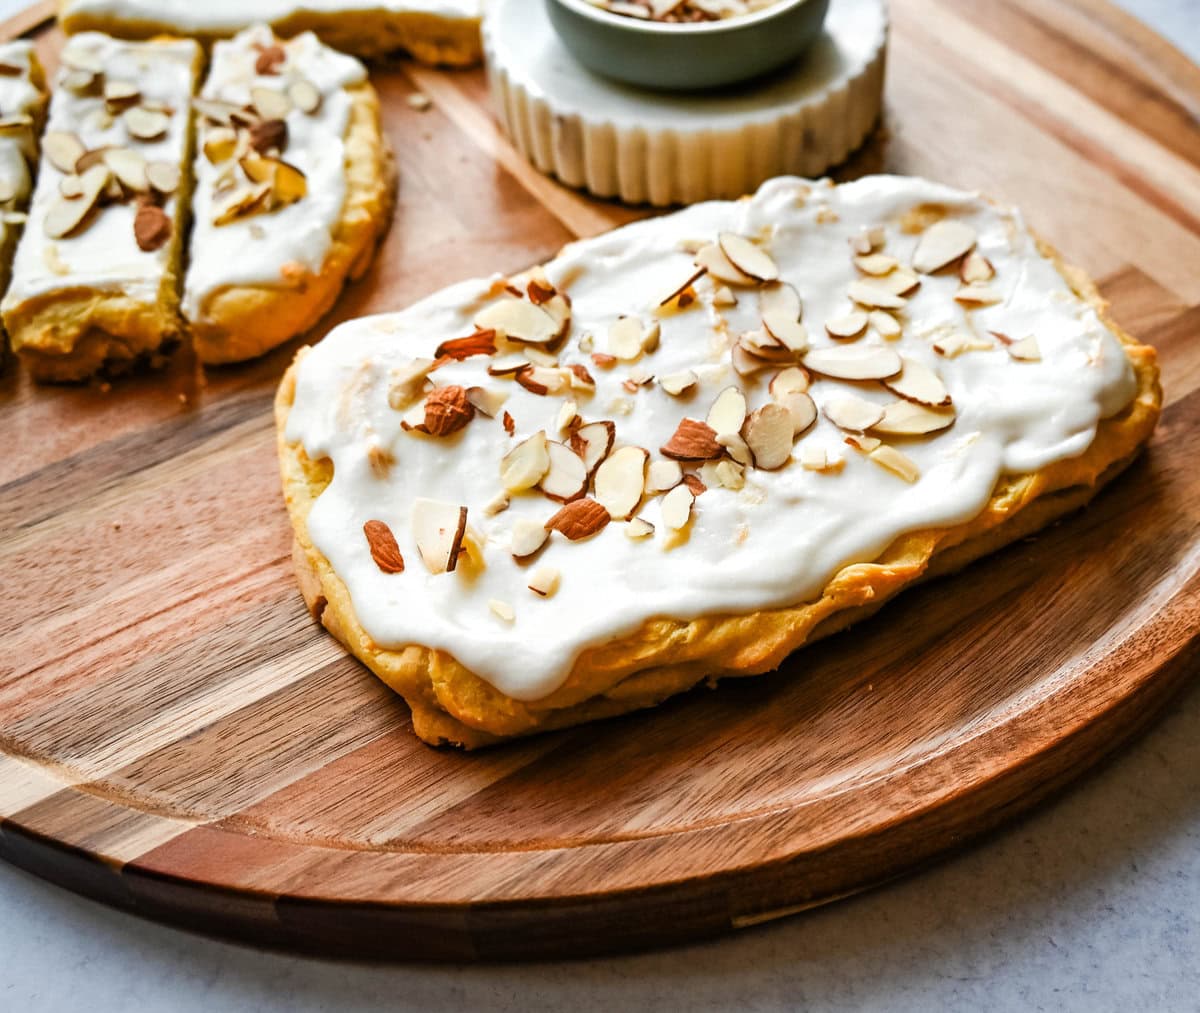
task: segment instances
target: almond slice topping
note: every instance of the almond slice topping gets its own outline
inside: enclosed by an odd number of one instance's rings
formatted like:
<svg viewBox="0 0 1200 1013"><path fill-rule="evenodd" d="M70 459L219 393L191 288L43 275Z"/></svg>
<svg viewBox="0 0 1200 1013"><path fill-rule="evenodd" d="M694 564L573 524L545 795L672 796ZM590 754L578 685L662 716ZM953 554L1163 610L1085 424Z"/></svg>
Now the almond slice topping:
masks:
<svg viewBox="0 0 1200 1013"><path fill-rule="evenodd" d="M735 233L722 232L717 239L721 250L732 265L743 274L760 282L773 281L779 279L779 269L770 255L748 239Z"/></svg>
<svg viewBox="0 0 1200 1013"><path fill-rule="evenodd" d="M680 484L674 488L663 497L660 508L662 520L665 527L675 531L679 531L686 527L690 520L696 497L686 484Z"/></svg>
<svg viewBox="0 0 1200 1013"><path fill-rule="evenodd" d="M920 471L917 465L905 454L893 447L886 445L882 445L869 452L868 456L870 460L910 483L915 483L920 476Z"/></svg>
<svg viewBox="0 0 1200 1013"><path fill-rule="evenodd" d="M147 163L145 171L146 180L151 188L158 193L168 197L177 190L180 179L180 168L174 163L163 161L154 161Z"/></svg>
<svg viewBox="0 0 1200 1013"><path fill-rule="evenodd" d="M371 556L379 569L385 573L403 573L405 566L403 558L394 535L387 523L377 520L368 520L363 528Z"/></svg>
<svg viewBox="0 0 1200 1013"><path fill-rule="evenodd" d="M489 610L498 618L507 623L511 623L515 621L515 612L511 605L499 599L491 598L488 602Z"/></svg>
<svg viewBox="0 0 1200 1013"><path fill-rule="evenodd" d="M780 282L766 285L759 291L759 312L764 318L769 315L789 318L793 321L799 321L802 317L802 301L797 290L789 283Z"/></svg>
<svg viewBox="0 0 1200 1013"><path fill-rule="evenodd" d="M549 538L551 532L542 524L529 518L521 517L514 520L511 533L510 550L513 557L518 560L523 560L532 556L539 551Z"/></svg>
<svg viewBox="0 0 1200 1013"><path fill-rule="evenodd" d="M531 365L529 356L522 354L513 354L493 359L487 366L487 372L493 376L513 376Z"/></svg>
<svg viewBox="0 0 1200 1013"><path fill-rule="evenodd" d="M912 268L921 273L930 274L961 258L974 247L977 237L975 229L966 223L952 219L942 219L928 227L922 235L913 254Z"/></svg>
<svg viewBox="0 0 1200 1013"><path fill-rule="evenodd" d="M869 315L869 323L882 338L891 341L900 339L902 331L901 324L891 314L881 310L874 310Z"/></svg>
<svg viewBox="0 0 1200 1013"><path fill-rule="evenodd" d="M466 389L466 396L469 403L479 412L489 418L497 417L508 397L507 393L478 386L473 386Z"/></svg>
<svg viewBox="0 0 1200 1013"><path fill-rule="evenodd" d="M289 85L287 95L296 108L308 115L315 114L320 108L323 98L319 89L311 82L304 78L298 78Z"/></svg>
<svg viewBox="0 0 1200 1013"><path fill-rule="evenodd" d="M686 370L681 372L670 374L661 378L660 383L661 388L668 394L672 396L679 396L695 387L698 382L698 376L691 370Z"/></svg>
<svg viewBox="0 0 1200 1013"><path fill-rule="evenodd" d="M75 173L78 160L85 154L86 148L78 136L72 133L60 131L47 131L42 140L42 151L47 160L62 173L70 175Z"/></svg>
<svg viewBox="0 0 1200 1013"><path fill-rule="evenodd" d="M650 464L647 473L645 485L645 492L652 495L667 491L673 488L683 480L683 473L681 465L675 460L657 460Z"/></svg>
<svg viewBox="0 0 1200 1013"><path fill-rule="evenodd" d="M559 502L570 502L582 496L586 490L588 477L586 468L580 457L564 444L548 440L547 447L549 465L539 484L539 488L547 498Z"/></svg>
<svg viewBox="0 0 1200 1013"><path fill-rule="evenodd" d="M895 269L885 276L875 279L874 284L898 296L909 296L921 283L921 277L906 267L900 266Z"/></svg>
<svg viewBox="0 0 1200 1013"><path fill-rule="evenodd" d="M884 412L881 406L852 395L848 395L831 399L823 404L823 411L827 418L841 429L853 432L862 432L874 426L884 418Z"/></svg>
<svg viewBox="0 0 1200 1013"><path fill-rule="evenodd" d="M144 192L150 187L146 175L147 163L140 153L128 148L113 147L103 151L103 162L126 189L136 192Z"/></svg>
<svg viewBox="0 0 1200 1013"><path fill-rule="evenodd" d="M615 437L615 423L609 420L605 420L582 425L571 434L570 441L571 449L582 459L589 478L600 464L608 455L613 445Z"/></svg>
<svg viewBox="0 0 1200 1013"><path fill-rule="evenodd" d="M550 468L549 442L544 431L539 431L510 450L501 460L501 482L504 489L509 492L517 492L533 488L540 482Z"/></svg>
<svg viewBox="0 0 1200 1013"><path fill-rule="evenodd" d="M692 271L686 279L681 283L667 296L658 303L659 307L667 307L673 303L677 303L679 309L683 309L695 301L694 284L707 272L707 268L702 266ZM688 294L692 298L685 298Z"/></svg>
<svg viewBox="0 0 1200 1013"><path fill-rule="evenodd" d="M803 363L806 368L827 377L849 380L861 380L884 379L895 375L901 371L903 364L899 355L888 348L857 345L845 347L813 349L804 358Z"/></svg>
<svg viewBox="0 0 1200 1013"><path fill-rule="evenodd" d="M773 377L768 386L771 395L776 401L781 401L788 395L794 393L802 393L808 391L811 381L809 374L803 368L796 366L789 366L778 373Z"/></svg>
<svg viewBox="0 0 1200 1013"><path fill-rule="evenodd" d="M680 422L675 432L667 443L660 448L661 452L665 457L685 461L699 461L716 459L722 456L724 450L716 441L716 433L712 427L706 423L684 417Z"/></svg>
<svg viewBox="0 0 1200 1013"><path fill-rule="evenodd" d="M520 299L507 298L494 303L480 311L474 319L474 325L481 330L493 330L513 341L534 344L548 344L560 337L560 325L545 309Z"/></svg>
<svg viewBox="0 0 1200 1013"><path fill-rule="evenodd" d="M991 262L975 249L967 254L960 265L959 274L961 281L966 284L990 281L995 275L995 269Z"/></svg>
<svg viewBox="0 0 1200 1013"><path fill-rule="evenodd" d="M412 512L412 529L418 552L430 573L435 575L455 571L466 528L468 508L439 501L421 498L414 501Z"/></svg>
<svg viewBox="0 0 1200 1013"><path fill-rule="evenodd" d="M944 407L950 405L952 400L943 382L936 372L919 361L902 356L902 371L894 376L882 379L883 385L901 398L931 407Z"/></svg>
<svg viewBox="0 0 1200 1013"><path fill-rule="evenodd" d="M747 404L745 396L737 386L730 386L722 390L713 403L706 417L707 424L716 436L731 433L739 433L746 418Z"/></svg>
<svg viewBox="0 0 1200 1013"><path fill-rule="evenodd" d="M882 441L877 438L861 434L857 434L851 433L845 437L844 443L865 454L868 454L882 445Z"/></svg>
<svg viewBox="0 0 1200 1013"><path fill-rule="evenodd" d="M859 310L855 310L845 315L826 322L825 327L828 334L832 337L842 339L852 339L861 335L866 329L868 322L868 314Z"/></svg>
<svg viewBox="0 0 1200 1013"><path fill-rule="evenodd" d="M801 391L790 391L775 400L788 411L792 419L793 427L793 437L798 436L812 426L817 417L817 409L814 401L808 393Z"/></svg>
<svg viewBox="0 0 1200 1013"><path fill-rule="evenodd" d="M1042 361L1042 357L1036 337L1029 336L1014 342L1008 346L1009 353L1012 358L1019 361L1032 362Z"/></svg>
<svg viewBox="0 0 1200 1013"><path fill-rule="evenodd" d="M871 426L873 432L889 435L917 436L943 430L954 424L957 415L953 409L935 409L908 401L900 400L884 407L882 419Z"/></svg>
<svg viewBox="0 0 1200 1013"><path fill-rule="evenodd" d="M760 355L753 354L740 339L731 349L731 362L735 370L740 376L748 377L769 367L771 360L765 358Z"/></svg>
<svg viewBox="0 0 1200 1013"><path fill-rule="evenodd" d="M774 470L784 465L790 458L794 435L794 427L791 413L786 407L773 403L769 403L757 409L746 418L742 434L754 457L755 467L766 470Z"/></svg>
<svg viewBox="0 0 1200 1013"><path fill-rule="evenodd" d="M627 520L635 513L645 491L648 454L643 448L626 445L612 454L596 469L594 485L596 500L605 506L614 520Z"/></svg>
<svg viewBox="0 0 1200 1013"><path fill-rule="evenodd" d="M634 517L624 526L626 536L631 539L637 540L645 538L653 535L655 528L653 524L639 517Z"/></svg>
<svg viewBox="0 0 1200 1013"><path fill-rule="evenodd" d="M1001 293L988 284L976 282L962 287L955 294L954 299L962 304L969 305L984 306L996 304L1003 300Z"/></svg>
<svg viewBox="0 0 1200 1013"><path fill-rule="evenodd" d="M401 410L407 407L419 392L421 386L430 373L436 366L435 360L428 358L418 358L402 366L393 368L389 374L388 404L392 409Z"/></svg>
<svg viewBox="0 0 1200 1013"><path fill-rule="evenodd" d="M165 112L155 109L150 109L140 106L135 106L122 113L122 120L130 136L138 140L148 142L160 139L166 134L170 123L170 118Z"/></svg>
<svg viewBox="0 0 1200 1013"><path fill-rule="evenodd" d="M43 228L48 237L55 239L67 237L81 226L97 203L111 178L110 172L105 165L94 165L80 176L80 197L73 199L57 199L53 201L43 220Z"/></svg>
<svg viewBox="0 0 1200 1013"><path fill-rule="evenodd" d="M749 447L739 433L724 433L717 436L717 443L726 450L729 455L735 462L748 467L754 465L754 459Z"/></svg>
<svg viewBox="0 0 1200 1013"><path fill-rule="evenodd" d="M561 406L556 416L555 425L558 432L569 433L581 423L577 403L573 400L567 399Z"/></svg>
<svg viewBox="0 0 1200 1013"><path fill-rule="evenodd" d="M542 597L552 597L560 587L561 579L560 573L556 568L546 566L537 568L531 576L527 588Z"/></svg>
<svg viewBox="0 0 1200 1013"><path fill-rule="evenodd" d="M809 345L807 328L788 312L775 309L764 310L762 319L765 331L791 352L801 354L806 351Z"/></svg>
<svg viewBox="0 0 1200 1013"><path fill-rule="evenodd" d="M886 275L898 266L898 261L893 257L880 253L871 253L869 254L855 256L854 263L858 270L865 274L878 277Z"/></svg>
<svg viewBox="0 0 1200 1013"><path fill-rule="evenodd" d="M861 306L873 309L902 309L906 304L906 300L901 296L890 291L881 284L862 281L855 281L850 284L848 291L849 298Z"/></svg>
<svg viewBox="0 0 1200 1013"><path fill-rule="evenodd" d="M744 273L734 266L718 244L711 243L702 247L697 254L695 260L696 265L705 268L712 277L727 284L748 287L755 285L755 279Z"/></svg>
<svg viewBox="0 0 1200 1013"><path fill-rule="evenodd" d="M610 514L604 506L592 499L582 498L567 504L545 523L546 529L558 531L571 541L583 540L599 533L611 520Z"/></svg>
<svg viewBox="0 0 1200 1013"><path fill-rule="evenodd" d="M953 333L934 342L932 347L937 354L947 358L955 358L966 351L985 351L994 348L993 344L987 340L958 333Z"/></svg>
<svg viewBox="0 0 1200 1013"><path fill-rule="evenodd" d="M276 89L262 86L251 87L251 102L256 112L263 120L285 120L292 107L292 103L287 94Z"/></svg>
<svg viewBox="0 0 1200 1013"><path fill-rule="evenodd" d="M646 330L641 320L632 316L625 316L617 319L610 327L608 333L608 351L618 359L624 361L633 361L640 357L644 351L643 340Z"/></svg>

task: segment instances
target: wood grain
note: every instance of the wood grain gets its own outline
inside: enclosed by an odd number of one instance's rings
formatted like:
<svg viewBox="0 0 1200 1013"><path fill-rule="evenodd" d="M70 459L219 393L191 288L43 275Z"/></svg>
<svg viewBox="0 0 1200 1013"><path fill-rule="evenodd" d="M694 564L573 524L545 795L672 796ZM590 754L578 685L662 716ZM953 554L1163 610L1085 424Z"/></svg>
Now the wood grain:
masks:
<svg viewBox="0 0 1200 1013"><path fill-rule="evenodd" d="M0 574L9 606L0 616L0 855L74 889L153 917L258 942L354 956L504 959L622 951L729 931L834 899L909 870L1007 820L1076 776L1143 726L1197 666L1200 588L1200 72L1170 46L1099 0L1021 0L964 6L951 0L896 0L885 125L837 176L884 170L925 174L1020 204L1034 227L1097 276L1123 324L1161 350L1168 407L1151 450L1085 512L952 578L909 592L871 621L792 658L778 676L691 694L654 711L470 755L430 750L412 736L405 706L309 621L293 583L272 443L269 398L294 345L251 365L202 372L180 355L163 375L134 377L113 386L37 390L16 373L0 377ZM488 115L483 76L400 66L375 72L402 175L398 218L376 265L313 337L344 318L400 305L461 277L519 268L642 212L588 199L544 179L516 156ZM61 39L43 25L38 49L51 62ZM425 114L403 101L416 88L435 99ZM9 35L39 25L37 14L7 24Z"/></svg>

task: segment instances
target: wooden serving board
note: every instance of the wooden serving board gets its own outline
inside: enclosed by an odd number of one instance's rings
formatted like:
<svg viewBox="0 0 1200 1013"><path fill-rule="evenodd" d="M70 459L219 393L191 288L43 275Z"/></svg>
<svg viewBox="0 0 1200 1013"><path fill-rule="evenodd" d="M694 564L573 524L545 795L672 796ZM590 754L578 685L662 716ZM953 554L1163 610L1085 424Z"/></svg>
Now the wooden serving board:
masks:
<svg viewBox="0 0 1200 1013"><path fill-rule="evenodd" d="M0 854L46 877L109 903L198 929L328 953L415 958L518 958L618 951L724 932L865 889L978 835L1044 797L1141 728L1197 664L1200 577L1200 69L1103 0L895 0L886 125L838 176L882 170L924 174L1021 204L1035 228L1097 276L1125 326L1161 349L1168 407L1150 452L1085 512L956 576L905 594L870 622L795 656L778 675L691 694L654 711L469 755L427 748L412 736L405 706L308 619L293 580L272 440L270 398L294 345L253 364L198 374L182 355L166 372L99 387L37 389L11 372L0 380L0 580L7 604L0 618ZM503 140L489 116L482 73L444 73L402 65L375 73L402 174L398 218L373 272L341 300L336 319L395 308L461 277L520 267L551 256L562 243L643 213L585 199L534 173ZM34 31L49 61L61 40L40 9L14 28ZM435 100L424 114L403 101L417 87Z"/></svg>

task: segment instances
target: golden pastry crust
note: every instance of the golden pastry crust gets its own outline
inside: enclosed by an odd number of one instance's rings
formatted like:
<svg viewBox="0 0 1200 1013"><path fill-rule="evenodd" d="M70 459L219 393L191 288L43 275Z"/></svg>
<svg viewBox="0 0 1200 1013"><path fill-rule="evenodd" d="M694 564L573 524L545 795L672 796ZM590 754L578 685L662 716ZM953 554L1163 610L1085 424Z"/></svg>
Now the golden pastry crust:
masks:
<svg viewBox="0 0 1200 1013"><path fill-rule="evenodd" d="M275 406L284 493L295 534L293 558L302 592L312 615L411 706L415 733L427 742L477 748L513 737L567 726L654 705L701 682L759 674L777 668L790 652L870 615L905 586L952 570L1033 532L1083 504L1135 457L1154 430L1163 403L1155 351L1121 330L1107 314L1107 305L1085 273L1063 264L1056 252L1043 243L1041 252L1052 258L1074 291L1095 306L1105 324L1120 338L1136 375L1137 395L1123 411L1099 424L1095 440L1085 453L1029 474L1001 477L985 509L968 523L910 533L897 538L874 562L847 565L830 580L817 600L739 615L711 615L687 622L665 618L650 619L634 634L583 651L562 686L541 701L514 701L463 666L447 652L414 645L391 651L375 645L357 620L346 587L308 537L306 519L312 506L333 476L329 460L311 461L299 445L286 442L285 424L295 393L295 363L282 380Z"/></svg>
<svg viewBox="0 0 1200 1013"><path fill-rule="evenodd" d="M403 51L425 64L458 67L474 66L483 59L479 18L447 18L419 11L400 12L364 5L360 9L337 12L299 11L270 25L279 37L289 38L310 30L333 48L368 59L378 59ZM60 6L60 23L67 34L96 31L127 39L146 39L162 34L180 34L179 27L163 20L115 18L88 11L73 10L64 1ZM229 37L229 33L201 33L187 33L207 47L220 38Z"/></svg>
<svg viewBox="0 0 1200 1013"><path fill-rule="evenodd" d="M211 364L238 362L258 356L312 327L332 307L346 282L362 277L390 223L396 181L393 155L383 135L378 95L369 83L347 89L352 101L345 140L346 197L327 256L318 272L299 271L284 285L225 286L208 295L200 308L199 318L186 324L199 361Z"/></svg>

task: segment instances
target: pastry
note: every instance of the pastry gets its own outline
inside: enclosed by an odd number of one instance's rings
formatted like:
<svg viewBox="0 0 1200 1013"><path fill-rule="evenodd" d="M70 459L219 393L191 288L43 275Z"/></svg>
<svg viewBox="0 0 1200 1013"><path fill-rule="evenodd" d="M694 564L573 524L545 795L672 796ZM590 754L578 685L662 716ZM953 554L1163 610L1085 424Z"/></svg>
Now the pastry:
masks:
<svg viewBox="0 0 1200 1013"><path fill-rule="evenodd" d="M93 29L128 38L148 38L160 33L186 34L207 41L231 36L254 23L265 22L284 37L312 30L332 47L364 57L381 57L403 49L425 63L463 66L478 63L482 55L479 32L483 0L259 0L251 3L235 0L60 0L59 18L68 34Z"/></svg>
<svg viewBox="0 0 1200 1013"><path fill-rule="evenodd" d="M209 363L232 362L258 355L312 326L330 308L347 278L364 272L388 223L393 187L392 159L382 134L378 99L360 62L326 47L310 32L281 43L266 26L257 26L214 46L211 68L197 103L198 138L194 165L193 224L182 309L198 358Z"/></svg>
<svg viewBox="0 0 1200 1013"><path fill-rule="evenodd" d="M10 285L1 307L13 348L39 380L80 380L102 369L120 369L141 358L150 357L177 338L179 269L187 203L187 164L190 154L190 103L202 55L198 46L188 39L130 43L91 33L72 37L64 47L41 149L42 160L26 227L17 249Z"/></svg>
<svg viewBox="0 0 1200 1013"><path fill-rule="evenodd" d="M421 739L470 747L650 706L699 683L772 671L794 649L869 615L902 588L1021 538L1085 502L1132 459L1154 428L1162 404L1155 353L1116 327L1092 283L1029 233L1017 212L918 178L877 176L842 185L779 177L744 201L705 204L571 245L541 270L452 286L401 312L348 322L299 356L280 387L276 407L284 492L295 534L295 564L312 615L409 703Z"/></svg>
<svg viewBox="0 0 1200 1013"><path fill-rule="evenodd" d="M44 115L46 98L44 75L31 42L20 40L0 44L0 293L7 287L13 254L25 219L25 210L32 187L32 170L36 164L38 135ZM0 369L8 358L7 337L0 332Z"/></svg>

